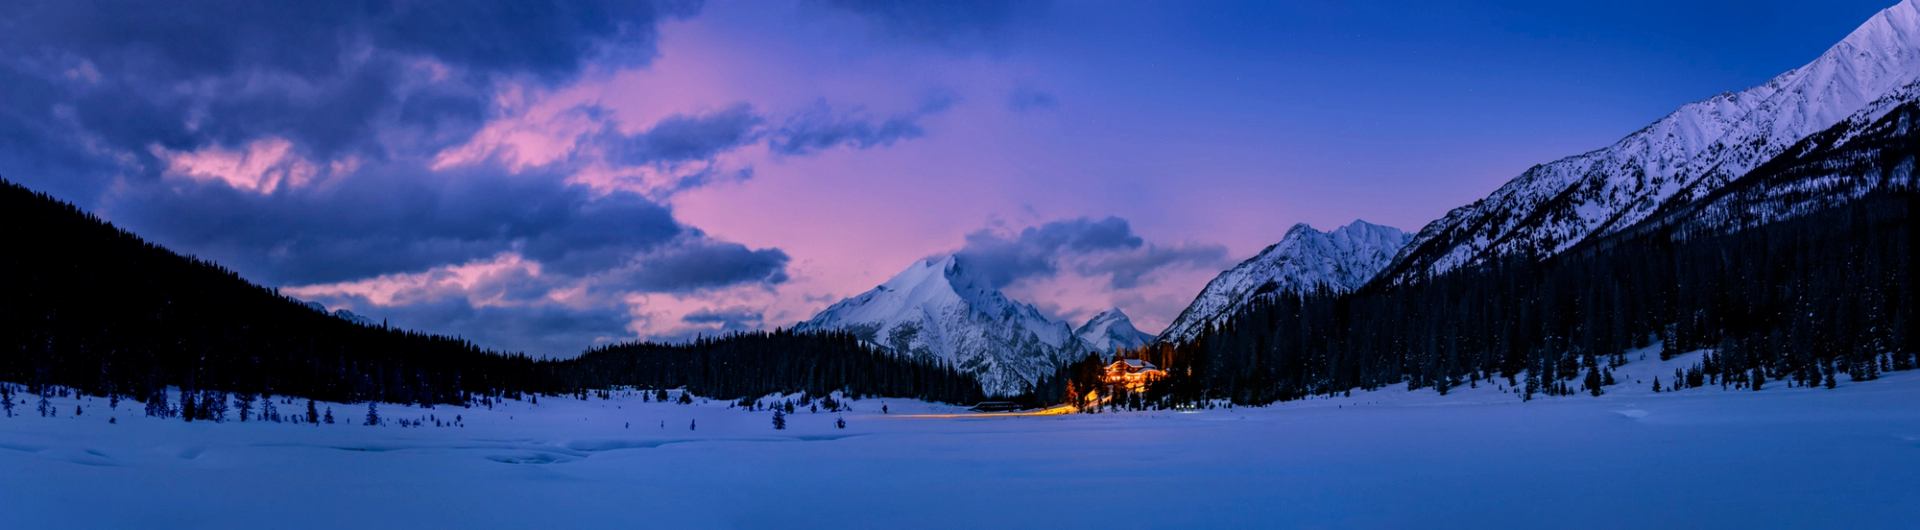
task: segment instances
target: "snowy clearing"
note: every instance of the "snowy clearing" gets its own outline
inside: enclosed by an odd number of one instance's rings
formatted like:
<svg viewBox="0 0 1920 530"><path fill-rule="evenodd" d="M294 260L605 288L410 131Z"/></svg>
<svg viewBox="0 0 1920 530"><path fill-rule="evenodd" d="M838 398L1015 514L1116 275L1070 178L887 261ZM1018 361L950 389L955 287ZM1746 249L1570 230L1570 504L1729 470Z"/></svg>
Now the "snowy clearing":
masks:
<svg viewBox="0 0 1920 530"><path fill-rule="evenodd" d="M1920 487L1920 372L1902 372L1832 390L1774 385L1763 391L1701 389L1653 395L1646 374L1668 374L1691 358L1633 362L1616 372L1622 381L1602 397L1545 398L1527 404L1485 385L1446 396L1395 389L1253 409L981 419L916 419L911 414L961 409L897 400L862 400L850 414L797 412L783 431L772 430L770 413L730 409L722 402L683 405L626 399L581 401L559 398L478 409L381 406L387 420L461 416L465 427L362 426L366 405L330 404L337 425L185 422L143 417L138 403L125 402L113 413L102 398L55 399L59 418L39 418L31 401L0 425L0 528L123 528L550 527L620 528L845 527L865 528L1472 527L1503 526L1579 528L1910 527ZM304 412L304 400L280 410Z"/></svg>

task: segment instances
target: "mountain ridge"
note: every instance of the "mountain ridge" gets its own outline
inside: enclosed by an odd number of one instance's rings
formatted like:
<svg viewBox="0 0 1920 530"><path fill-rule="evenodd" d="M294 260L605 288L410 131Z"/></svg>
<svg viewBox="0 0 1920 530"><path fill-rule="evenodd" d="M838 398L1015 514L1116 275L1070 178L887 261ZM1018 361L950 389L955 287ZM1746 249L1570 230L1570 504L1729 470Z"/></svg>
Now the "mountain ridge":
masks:
<svg viewBox="0 0 1920 530"><path fill-rule="evenodd" d="M1920 78L1920 7L1907 0L1881 11L1811 62L1743 91L1728 92L1686 105L1605 147L1532 167L1486 197L1456 209L1423 227L1381 276L1379 281L1400 284L1513 255L1538 259L1561 252L1582 241L1628 228L1666 205L1696 200L1770 159L1803 138L1831 127L1886 93Z"/></svg>
<svg viewBox="0 0 1920 530"><path fill-rule="evenodd" d="M1306 292L1314 290L1351 291L1371 280L1406 243L1410 236L1397 228L1356 220L1332 231L1322 232L1304 223L1293 225L1281 240L1215 277L1157 338L1166 342L1183 342L1197 337L1210 325L1230 316L1257 296L1278 291Z"/></svg>
<svg viewBox="0 0 1920 530"><path fill-rule="evenodd" d="M1021 393L1031 384L1074 357L1091 350L1067 324L1049 319L1033 306L1006 296L956 255L943 255L918 260L884 283L861 294L841 300L794 327L801 331L843 330L901 355L945 362L979 379L989 395L1009 395Z"/></svg>

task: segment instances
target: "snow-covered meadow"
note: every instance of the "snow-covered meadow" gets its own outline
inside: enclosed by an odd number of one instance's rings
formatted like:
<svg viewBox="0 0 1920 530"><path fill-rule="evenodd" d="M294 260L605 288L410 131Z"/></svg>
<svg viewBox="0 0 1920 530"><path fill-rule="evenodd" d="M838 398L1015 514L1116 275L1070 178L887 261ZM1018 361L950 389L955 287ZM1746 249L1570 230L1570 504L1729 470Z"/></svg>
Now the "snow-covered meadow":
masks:
<svg viewBox="0 0 1920 530"><path fill-rule="evenodd" d="M1832 390L1775 385L1759 392L1711 387L1654 395L1648 374L1671 374L1674 363L1646 360L1625 365L1607 396L1546 398L1524 403L1494 387L1462 388L1445 397L1396 389L1254 409L999 418L915 417L958 409L899 400L863 399L845 414L798 412L777 432L768 412L747 412L718 401L683 405L622 397L613 400L549 398L488 409L380 407L388 426L363 426L365 405L331 404L336 425L187 422L144 417L137 402L110 411L104 399L55 399L59 417L40 418L30 402L0 424L0 528L540 528L850 527L855 528L1477 527L1634 528L1911 528L1920 498L1920 373L1905 372ZM403 428L393 422L430 416L466 426ZM304 412L303 400L280 411Z"/></svg>

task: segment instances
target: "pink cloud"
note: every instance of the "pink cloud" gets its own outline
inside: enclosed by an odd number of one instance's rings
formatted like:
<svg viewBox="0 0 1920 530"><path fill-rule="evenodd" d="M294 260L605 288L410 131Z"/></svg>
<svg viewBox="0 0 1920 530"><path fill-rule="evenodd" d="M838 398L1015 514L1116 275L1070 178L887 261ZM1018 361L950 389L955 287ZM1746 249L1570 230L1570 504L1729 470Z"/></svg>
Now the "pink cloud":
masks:
<svg viewBox="0 0 1920 530"><path fill-rule="evenodd" d="M538 301L507 295L507 288L542 277L541 264L525 259L517 253L507 252L490 258L461 264L436 267L422 272L389 274L366 279L334 283L286 287L281 292L300 298L360 298L375 306L396 306L417 304L447 298L462 298L475 307L506 307L527 305ZM559 302L568 295L563 293L554 300Z"/></svg>
<svg viewBox="0 0 1920 530"><path fill-rule="evenodd" d="M269 137L253 141L238 149L211 146L195 151L172 151L156 145L148 149L166 164L167 174L203 182L220 182L237 189L263 194L271 194L282 187L295 188L306 186L325 172L351 171L357 167L357 161L349 159L334 162L325 168L294 153L292 142L280 137Z"/></svg>

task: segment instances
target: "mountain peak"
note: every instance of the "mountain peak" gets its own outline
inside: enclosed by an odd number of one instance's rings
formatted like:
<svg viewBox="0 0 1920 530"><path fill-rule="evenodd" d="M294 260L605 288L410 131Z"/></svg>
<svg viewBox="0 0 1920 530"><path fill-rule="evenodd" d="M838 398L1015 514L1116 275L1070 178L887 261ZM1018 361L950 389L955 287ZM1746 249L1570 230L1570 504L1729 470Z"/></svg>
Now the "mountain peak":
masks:
<svg viewBox="0 0 1920 530"><path fill-rule="evenodd" d="M1189 341L1210 326L1238 311L1257 296L1281 291L1304 292L1317 290L1348 291L1359 288L1384 268L1410 237L1396 228L1357 220L1330 232L1321 232L1304 223L1293 225L1280 241L1216 277L1160 336L1163 341Z"/></svg>
<svg viewBox="0 0 1920 530"><path fill-rule="evenodd" d="M1118 350L1139 348L1151 342L1154 337L1138 330L1124 312L1118 308L1112 308L1098 313L1075 331L1075 335L1094 351L1110 356Z"/></svg>
<svg viewBox="0 0 1920 530"><path fill-rule="evenodd" d="M970 269L964 259L950 255L919 259L884 283L864 293L837 302L794 328L798 330L843 330L897 354L947 362L978 377L989 394L1012 395L1086 349L1066 324L1048 319L1033 306L1008 297Z"/></svg>

